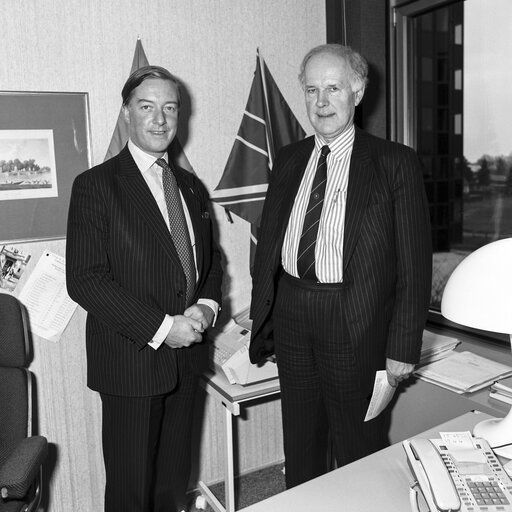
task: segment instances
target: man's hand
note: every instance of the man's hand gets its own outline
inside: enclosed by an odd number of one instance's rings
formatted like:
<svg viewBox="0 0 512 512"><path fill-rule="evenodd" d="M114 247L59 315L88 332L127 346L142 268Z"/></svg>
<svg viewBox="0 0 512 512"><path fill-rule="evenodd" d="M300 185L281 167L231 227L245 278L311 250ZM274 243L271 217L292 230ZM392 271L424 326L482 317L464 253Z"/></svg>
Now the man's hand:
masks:
<svg viewBox="0 0 512 512"><path fill-rule="evenodd" d="M195 343L202 341L202 334L203 330L201 322L193 318L182 315L175 315L173 324L164 342L167 345L172 348L180 348L187 347Z"/></svg>
<svg viewBox="0 0 512 512"><path fill-rule="evenodd" d="M198 331L202 332L211 326L213 322L214 318L214 312L208 305L204 304L197 304L197 303L187 308L184 312L184 316L195 320L201 323L201 329Z"/></svg>
<svg viewBox="0 0 512 512"><path fill-rule="evenodd" d="M388 383L393 387L397 387L400 382L409 378L415 367L415 365L398 361L388 358L386 360L386 368Z"/></svg>

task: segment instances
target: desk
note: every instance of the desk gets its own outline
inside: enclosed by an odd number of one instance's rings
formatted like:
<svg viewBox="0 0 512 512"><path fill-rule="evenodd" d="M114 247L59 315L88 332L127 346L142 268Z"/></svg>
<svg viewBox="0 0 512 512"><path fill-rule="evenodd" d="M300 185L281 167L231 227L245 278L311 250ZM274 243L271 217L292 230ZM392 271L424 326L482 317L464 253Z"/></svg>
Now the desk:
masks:
<svg viewBox="0 0 512 512"><path fill-rule="evenodd" d="M366 512L374 511L385 512L401 512L410 510L409 487L413 478L406 461L406 455L400 442L378 452L291 489L243 509L239 512L281 512L285 511L306 512L321 510L325 511ZM470 412L422 433L417 437L437 438L440 431L460 431L471 430L476 423L491 416L477 412Z"/></svg>
<svg viewBox="0 0 512 512"><path fill-rule="evenodd" d="M472 410L477 410L495 416L504 416L510 409L509 405L490 398L488 387L472 393L458 394L430 383L417 379L412 378L403 385L391 412L391 423L389 433L390 443L396 443ZM500 346L489 343L484 343L471 336L428 327L429 330L458 338L462 342L456 351L470 351L487 358L512 366L512 354L509 346Z"/></svg>
<svg viewBox="0 0 512 512"><path fill-rule="evenodd" d="M202 480L198 484L203 495L213 509L217 512L234 512L235 508L234 491L234 458L233 435L233 417L240 415L240 405L266 397L279 394L280 390L279 380L277 378L257 383L247 386L231 385L221 373L203 375L201 384L209 395L225 407L225 416L224 420L225 426L224 444L225 462L225 472L224 476L225 488L225 500L226 504L225 508Z"/></svg>
<svg viewBox="0 0 512 512"><path fill-rule="evenodd" d="M424 381L412 379L402 386L392 409L389 436L391 443L396 443L447 421L454 417L475 409L493 416L504 416L511 406L489 398L488 388L473 393L460 395ZM225 458L224 479L226 491L226 505L225 509L202 481L198 484L204 496L216 512L234 512L234 474L233 451L233 416L240 415L240 403L279 393L279 384L277 380L269 381L246 387L230 385L222 375L209 375L202 381L202 385L211 396L225 407L225 432L224 436ZM456 350L469 350L483 356L512 366L512 354L509 347L482 343L472 336L429 327L429 330L456 337L462 341L461 346ZM401 458L403 449L399 446L398 452ZM339 503L333 510L340 509ZM283 511L290 510L283 507ZM399 512L398 508L392 512Z"/></svg>

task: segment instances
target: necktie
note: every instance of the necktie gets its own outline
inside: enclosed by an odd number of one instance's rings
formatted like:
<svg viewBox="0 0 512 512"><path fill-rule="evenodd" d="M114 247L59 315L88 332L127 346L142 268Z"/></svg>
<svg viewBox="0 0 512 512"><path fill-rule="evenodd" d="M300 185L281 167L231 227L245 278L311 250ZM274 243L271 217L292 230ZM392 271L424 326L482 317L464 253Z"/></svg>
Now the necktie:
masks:
<svg viewBox="0 0 512 512"><path fill-rule="evenodd" d="M186 302L188 307L194 294L195 288L195 266L191 242L176 178L171 168L164 159L156 159L156 162L162 169L162 180L169 220L171 236L177 252L186 277L187 286L186 295Z"/></svg>
<svg viewBox="0 0 512 512"><path fill-rule="evenodd" d="M300 278L317 281L317 277L315 271L315 249L317 236L324 199L327 179L327 165L326 158L330 151L330 147L326 145L321 148L321 153L317 165L316 173L313 182L307 209L304 220L302 235L299 244L297 260L297 269Z"/></svg>

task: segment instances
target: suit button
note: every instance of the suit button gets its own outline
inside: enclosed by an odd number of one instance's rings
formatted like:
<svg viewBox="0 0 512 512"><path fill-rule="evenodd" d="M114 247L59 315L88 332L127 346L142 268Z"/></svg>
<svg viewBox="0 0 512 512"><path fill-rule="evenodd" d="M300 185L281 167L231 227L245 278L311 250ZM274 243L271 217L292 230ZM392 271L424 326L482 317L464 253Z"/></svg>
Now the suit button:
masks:
<svg viewBox="0 0 512 512"><path fill-rule="evenodd" d="M181 291L181 290L177 292L177 297L181 298L182 297L184 296L184 291Z"/></svg>
<svg viewBox="0 0 512 512"><path fill-rule="evenodd" d="M265 303L268 307L269 305L270 307L271 303L270 299L267 299Z"/></svg>

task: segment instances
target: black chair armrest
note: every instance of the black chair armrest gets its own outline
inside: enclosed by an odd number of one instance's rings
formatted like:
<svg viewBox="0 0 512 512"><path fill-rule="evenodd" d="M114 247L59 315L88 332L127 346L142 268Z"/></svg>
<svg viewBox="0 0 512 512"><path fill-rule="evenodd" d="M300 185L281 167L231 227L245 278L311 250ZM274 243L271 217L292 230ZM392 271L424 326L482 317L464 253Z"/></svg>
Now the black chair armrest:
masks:
<svg viewBox="0 0 512 512"><path fill-rule="evenodd" d="M28 438L24 438L5 461L0 468L0 493L2 498L7 499L20 499L24 497L34 482L41 465L46 457L48 448L46 438L42 436L33 436Z"/></svg>

